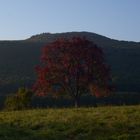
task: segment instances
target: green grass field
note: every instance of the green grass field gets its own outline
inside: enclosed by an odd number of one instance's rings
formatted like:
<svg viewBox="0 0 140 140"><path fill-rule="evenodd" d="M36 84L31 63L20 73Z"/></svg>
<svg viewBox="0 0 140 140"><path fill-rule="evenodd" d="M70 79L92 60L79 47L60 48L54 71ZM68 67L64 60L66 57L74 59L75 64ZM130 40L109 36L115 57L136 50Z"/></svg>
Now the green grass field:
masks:
<svg viewBox="0 0 140 140"><path fill-rule="evenodd" d="M140 140L140 106L122 106L120 107L100 107L94 108L64 109L40 109L24 111L6 112L0 112L0 140Z"/></svg>

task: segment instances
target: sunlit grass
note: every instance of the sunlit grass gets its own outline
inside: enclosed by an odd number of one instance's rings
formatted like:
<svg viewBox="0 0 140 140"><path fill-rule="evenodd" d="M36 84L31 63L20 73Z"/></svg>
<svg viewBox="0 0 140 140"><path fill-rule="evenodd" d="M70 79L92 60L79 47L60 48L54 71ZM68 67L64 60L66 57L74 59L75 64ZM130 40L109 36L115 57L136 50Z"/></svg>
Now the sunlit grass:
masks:
<svg viewBox="0 0 140 140"><path fill-rule="evenodd" d="M43 140L99 140L140 140L140 106L132 106L112 107L108 107L86 108L82 108L74 109L76 108L58 109L40 109L23 111L5 112L0 112L0 140L38 140L36 139Z"/></svg>

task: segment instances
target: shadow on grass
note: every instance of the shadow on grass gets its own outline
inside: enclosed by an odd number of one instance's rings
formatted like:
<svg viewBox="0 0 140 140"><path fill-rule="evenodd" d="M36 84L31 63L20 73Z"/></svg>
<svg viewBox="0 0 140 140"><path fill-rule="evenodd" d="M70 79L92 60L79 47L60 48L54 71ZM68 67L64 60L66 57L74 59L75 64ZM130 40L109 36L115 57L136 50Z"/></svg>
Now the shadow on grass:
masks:
<svg viewBox="0 0 140 140"><path fill-rule="evenodd" d="M37 140L41 138L41 136L33 130L29 128L14 126L10 124L0 124L0 140Z"/></svg>
<svg viewBox="0 0 140 140"><path fill-rule="evenodd" d="M51 122L53 123L49 123L47 127L37 125L35 126L24 127L16 125L10 124L0 124L0 140L60 140L58 139L65 140L86 140L84 139L91 140L132 140L139 140L140 136L140 135L136 134L131 135L128 133L123 133L119 135L114 132L110 132L114 130L112 130L106 129L106 130L100 127L96 128L92 129L94 128L89 129L88 127L86 128L83 127L79 125L80 126L72 126L71 124L57 123Z"/></svg>

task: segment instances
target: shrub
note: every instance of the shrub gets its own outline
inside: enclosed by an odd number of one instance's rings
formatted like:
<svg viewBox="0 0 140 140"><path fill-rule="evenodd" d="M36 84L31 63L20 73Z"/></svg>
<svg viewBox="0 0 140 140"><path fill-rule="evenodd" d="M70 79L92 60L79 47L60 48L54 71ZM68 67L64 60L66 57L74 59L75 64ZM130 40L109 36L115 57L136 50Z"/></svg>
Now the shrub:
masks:
<svg viewBox="0 0 140 140"><path fill-rule="evenodd" d="M19 110L26 109L30 107L31 100L33 95L33 92L30 90L26 88L19 88L16 94L7 96L7 97L5 101L5 109L8 110Z"/></svg>

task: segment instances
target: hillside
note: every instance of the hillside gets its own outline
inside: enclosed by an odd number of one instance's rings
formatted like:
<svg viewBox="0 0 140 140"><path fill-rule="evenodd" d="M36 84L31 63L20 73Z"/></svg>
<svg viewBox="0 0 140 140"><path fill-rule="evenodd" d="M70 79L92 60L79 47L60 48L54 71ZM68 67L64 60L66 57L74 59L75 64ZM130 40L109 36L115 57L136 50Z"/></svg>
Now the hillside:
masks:
<svg viewBox="0 0 140 140"><path fill-rule="evenodd" d="M40 109L24 111L4 112L0 112L0 139L3 140L41 140L98 140L140 140L140 115L139 117L140 111L140 106L122 106L120 107L108 107L86 108L81 108L75 109L71 108L63 109Z"/></svg>
<svg viewBox="0 0 140 140"><path fill-rule="evenodd" d="M134 91L139 92L140 90L140 85L139 87L140 79L140 73L139 75L140 67L140 43L136 42L120 41L111 39L94 33L84 32L70 32L68 33L57 33L55 34L45 33L33 36L25 40L17 41L0 41L0 92L1 94L5 93L14 92L17 88L19 86L31 86L34 81L35 77L34 66L40 63L39 62L41 52L41 48L46 44L55 40L60 37L71 38L69 37L78 36L85 37L90 40L95 42L98 46L102 47L105 53L107 62L110 64L112 70L113 82L116 86L117 90L126 91Z"/></svg>

